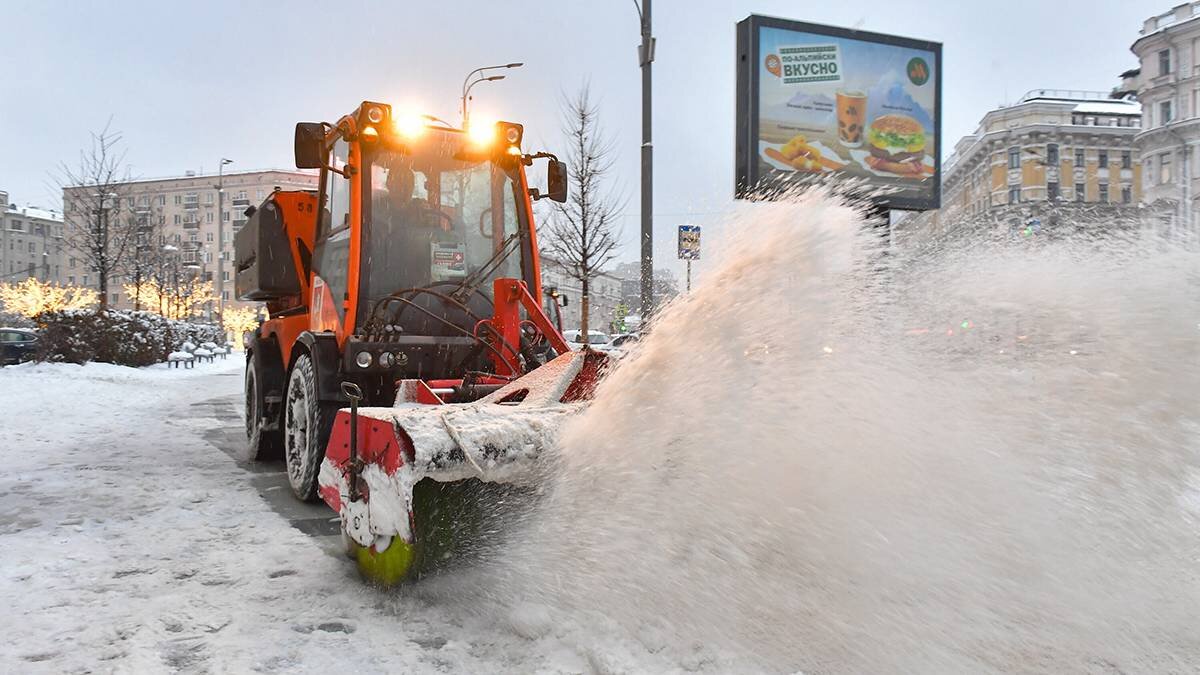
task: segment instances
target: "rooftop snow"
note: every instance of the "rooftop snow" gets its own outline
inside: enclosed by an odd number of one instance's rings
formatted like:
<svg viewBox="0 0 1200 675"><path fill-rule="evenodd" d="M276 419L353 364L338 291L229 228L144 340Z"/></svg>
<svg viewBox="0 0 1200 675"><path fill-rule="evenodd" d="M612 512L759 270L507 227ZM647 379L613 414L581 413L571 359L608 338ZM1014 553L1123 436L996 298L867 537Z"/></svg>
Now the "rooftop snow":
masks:
<svg viewBox="0 0 1200 675"><path fill-rule="evenodd" d="M1077 113L1090 114L1107 114L1140 115L1142 111L1141 104L1136 102L1112 100L1110 101L1087 101L1079 104L1072 110Z"/></svg>
<svg viewBox="0 0 1200 675"><path fill-rule="evenodd" d="M9 215L19 215L31 218L61 222L64 220L62 214L56 211L43 209L33 206L19 207L14 204L9 204L5 213Z"/></svg>

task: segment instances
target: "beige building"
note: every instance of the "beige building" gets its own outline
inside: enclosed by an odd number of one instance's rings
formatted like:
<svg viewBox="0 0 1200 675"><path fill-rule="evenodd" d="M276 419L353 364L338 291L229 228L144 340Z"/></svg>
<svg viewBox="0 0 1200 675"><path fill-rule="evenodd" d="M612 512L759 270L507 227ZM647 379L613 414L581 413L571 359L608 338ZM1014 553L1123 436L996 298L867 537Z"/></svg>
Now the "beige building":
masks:
<svg viewBox="0 0 1200 675"><path fill-rule="evenodd" d="M261 170L243 172L231 171L219 176L224 194L223 200L218 199L218 175L189 172L183 176L133 181L121 185L118 191L120 204L113 207L116 217L131 218L146 232L153 232L156 240L143 243L167 251L168 264L177 264L184 274L199 275L213 282L214 292L223 293L228 306L235 306L233 280L235 273L232 267L233 236L246 222L245 210L251 205L258 206L276 188L287 190L317 188L317 175L291 170ZM89 188L70 187L62 189L67 228L86 221L77 213L87 198L80 192ZM68 259L63 272L64 282L98 287L95 272L86 268L83 261ZM110 307L130 310L134 305L123 291L124 275L112 277L108 285ZM218 249L218 227L223 227L223 248ZM222 257L225 261L222 276L218 270ZM222 207L218 213L218 201L223 201Z"/></svg>
<svg viewBox="0 0 1200 675"><path fill-rule="evenodd" d="M1115 214L1132 211L1143 200L1141 161L1133 142L1140 130L1141 107L1136 101L1110 98L1108 93L1083 91L1033 90L1015 104L986 113L975 133L959 140L943 167L942 209L908 218L896 225L898 240L940 236L966 223L1002 230L1035 219L1050 227L1060 214L1074 214L1084 209L1102 216L1107 212Z"/></svg>
<svg viewBox="0 0 1200 675"><path fill-rule="evenodd" d="M1146 202L1162 212L1165 221L1173 227L1195 232L1200 230L1200 210L1196 206L1200 174L1200 91L1200 11L1200 1L1178 5L1165 13L1146 19L1131 49L1139 61L1139 68L1127 73L1125 88L1135 90L1144 108L1143 128L1135 139L1146 171Z"/></svg>
<svg viewBox="0 0 1200 675"><path fill-rule="evenodd" d="M568 305L561 308L563 330L579 329L581 323L582 289L580 282L569 275L564 265L554 258L542 254L541 261L541 270L543 291L548 293L552 289L567 299ZM589 283L589 330L609 332L611 322L615 319L617 307L622 298L622 284L621 279L609 273L601 272Z"/></svg>
<svg viewBox="0 0 1200 675"><path fill-rule="evenodd" d="M60 283L64 281L62 277L64 249L63 244L63 218L59 212L31 206L20 207L10 202L8 193L0 190L0 283L14 283L32 277L45 281Z"/></svg>

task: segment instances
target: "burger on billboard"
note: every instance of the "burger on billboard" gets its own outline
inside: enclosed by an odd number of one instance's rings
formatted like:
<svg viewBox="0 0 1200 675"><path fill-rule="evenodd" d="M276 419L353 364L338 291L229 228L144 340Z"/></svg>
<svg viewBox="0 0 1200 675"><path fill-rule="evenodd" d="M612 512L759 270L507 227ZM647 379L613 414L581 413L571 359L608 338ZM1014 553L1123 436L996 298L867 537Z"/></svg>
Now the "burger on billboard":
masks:
<svg viewBox="0 0 1200 675"><path fill-rule="evenodd" d="M940 159L941 47L938 43L752 15L738 24L737 197L745 197L770 191L775 186L809 178L856 178L884 208L935 209L940 205Z"/></svg>

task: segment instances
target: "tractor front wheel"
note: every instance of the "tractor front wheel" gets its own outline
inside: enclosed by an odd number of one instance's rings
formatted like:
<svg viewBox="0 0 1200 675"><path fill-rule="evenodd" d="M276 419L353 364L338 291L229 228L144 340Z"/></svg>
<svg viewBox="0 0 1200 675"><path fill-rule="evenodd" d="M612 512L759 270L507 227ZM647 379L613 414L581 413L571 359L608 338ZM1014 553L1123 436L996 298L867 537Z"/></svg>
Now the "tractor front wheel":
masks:
<svg viewBox="0 0 1200 675"><path fill-rule="evenodd" d="M284 450L289 483L296 497L304 501L315 501L317 494L317 478L334 418L338 408L335 403L323 403L318 400L316 374L309 354L301 354L297 359L289 376L284 409Z"/></svg>

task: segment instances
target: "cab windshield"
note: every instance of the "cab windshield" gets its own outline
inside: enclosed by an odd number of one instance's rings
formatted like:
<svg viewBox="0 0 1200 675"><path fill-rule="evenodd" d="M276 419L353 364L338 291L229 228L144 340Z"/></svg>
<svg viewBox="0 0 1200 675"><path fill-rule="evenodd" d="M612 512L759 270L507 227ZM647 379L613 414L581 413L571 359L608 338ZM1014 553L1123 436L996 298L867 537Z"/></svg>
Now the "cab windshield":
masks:
<svg viewBox="0 0 1200 675"><path fill-rule="evenodd" d="M401 149L384 146L366 155L363 200L364 224L362 256L361 298L371 307L384 298L412 289L428 289L460 297L483 294L491 302L493 280L504 277L522 278L522 239L514 185L515 168L505 168L488 158L464 159L462 155L448 156L444 153L410 154Z"/></svg>

